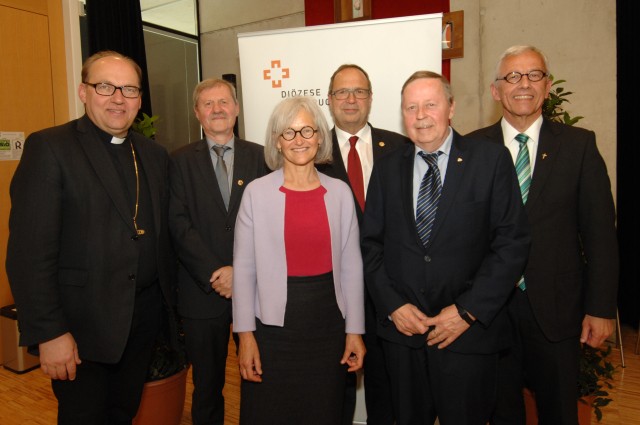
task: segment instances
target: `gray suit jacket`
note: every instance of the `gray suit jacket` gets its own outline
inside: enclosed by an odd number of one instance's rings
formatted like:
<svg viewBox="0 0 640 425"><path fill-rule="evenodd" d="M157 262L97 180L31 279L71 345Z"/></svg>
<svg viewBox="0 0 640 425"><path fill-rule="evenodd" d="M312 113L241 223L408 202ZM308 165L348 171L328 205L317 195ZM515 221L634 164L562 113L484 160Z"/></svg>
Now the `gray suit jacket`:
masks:
<svg viewBox="0 0 640 425"><path fill-rule="evenodd" d="M182 317L198 319L218 317L231 307L230 300L220 296L212 289L209 280L213 272L223 266L232 266L235 220L245 187L253 180L266 174L268 170L264 161L263 146L237 138L234 142L234 161L232 185L228 212L225 207L216 178L207 143L204 139L181 148L172 153L170 168L171 195L170 200L170 229L180 263L178 271L178 311Z"/></svg>

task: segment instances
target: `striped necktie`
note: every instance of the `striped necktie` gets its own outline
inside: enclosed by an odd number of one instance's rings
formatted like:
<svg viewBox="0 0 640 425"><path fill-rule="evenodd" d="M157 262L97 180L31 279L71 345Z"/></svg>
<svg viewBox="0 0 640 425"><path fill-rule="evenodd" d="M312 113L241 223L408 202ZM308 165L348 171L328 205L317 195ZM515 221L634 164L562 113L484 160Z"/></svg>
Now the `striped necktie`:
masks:
<svg viewBox="0 0 640 425"><path fill-rule="evenodd" d="M529 138L526 134L520 133L515 138L520 145L517 157L516 158L515 167L520 187L523 203L527 202L531 181L531 169L529 153L527 142ZM524 279L523 275L516 286L523 291L527 288Z"/></svg>
<svg viewBox="0 0 640 425"><path fill-rule="evenodd" d="M428 244L435 217L442 188L440 172L437 162L439 155L443 152L430 153L426 153L420 150L419 154L429 167L422 180L420 185L416 207L416 224L418 233L424 247L426 248Z"/></svg>

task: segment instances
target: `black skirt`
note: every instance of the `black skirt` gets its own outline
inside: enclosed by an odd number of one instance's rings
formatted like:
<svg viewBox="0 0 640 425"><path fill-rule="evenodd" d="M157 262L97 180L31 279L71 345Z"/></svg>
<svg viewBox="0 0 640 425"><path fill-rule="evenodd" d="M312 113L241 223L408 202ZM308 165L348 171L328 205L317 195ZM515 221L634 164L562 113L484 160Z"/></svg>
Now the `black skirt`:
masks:
<svg viewBox="0 0 640 425"><path fill-rule="evenodd" d="M257 319L255 335L258 345L263 373L261 383L241 381L240 425L286 425L290 424L321 425L335 425L341 422L341 417L347 366L340 364L345 345L345 322L337 305L332 273L309 277L288 277L287 302L283 327L264 325Z"/></svg>

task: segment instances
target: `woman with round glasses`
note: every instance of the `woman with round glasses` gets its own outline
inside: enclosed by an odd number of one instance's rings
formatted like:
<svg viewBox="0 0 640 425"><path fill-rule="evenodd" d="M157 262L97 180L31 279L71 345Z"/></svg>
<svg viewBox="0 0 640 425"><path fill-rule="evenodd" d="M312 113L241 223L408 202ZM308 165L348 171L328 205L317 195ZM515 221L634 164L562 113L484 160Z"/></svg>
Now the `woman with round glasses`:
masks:
<svg viewBox="0 0 640 425"><path fill-rule="evenodd" d="M350 190L344 182L319 173L314 164L330 162L332 155L332 140L324 115L314 99L303 97L284 99L272 112L266 133L265 154L266 163L274 172L249 184L244 192L235 229L233 303L233 326L239 337L238 365L242 376L240 424L340 424L346 372L361 369L365 350L361 336L364 332L364 290L358 226L353 198Z"/></svg>

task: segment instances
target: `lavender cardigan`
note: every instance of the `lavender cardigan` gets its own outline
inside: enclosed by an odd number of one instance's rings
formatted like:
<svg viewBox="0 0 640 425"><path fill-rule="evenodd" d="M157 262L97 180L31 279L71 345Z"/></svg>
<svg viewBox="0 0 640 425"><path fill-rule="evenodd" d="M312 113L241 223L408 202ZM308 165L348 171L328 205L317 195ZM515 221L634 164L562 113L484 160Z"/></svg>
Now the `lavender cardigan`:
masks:
<svg viewBox="0 0 640 425"><path fill-rule="evenodd" d="M251 182L244 191L235 227L233 289L232 295L234 332L255 331L255 317L265 324L283 327L287 298L287 270L284 238L285 194L278 190L283 184L283 170L279 169L268 175ZM327 191L325 199L331 238L333 273L337 304L346 322L346 333L364 334L364 292L363 269L360 247L359 231L352 193L344 182L318 173L321 184ZM308 255L314 255L313 247L309 246Z"/></svg>

